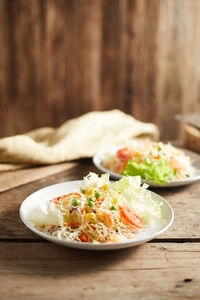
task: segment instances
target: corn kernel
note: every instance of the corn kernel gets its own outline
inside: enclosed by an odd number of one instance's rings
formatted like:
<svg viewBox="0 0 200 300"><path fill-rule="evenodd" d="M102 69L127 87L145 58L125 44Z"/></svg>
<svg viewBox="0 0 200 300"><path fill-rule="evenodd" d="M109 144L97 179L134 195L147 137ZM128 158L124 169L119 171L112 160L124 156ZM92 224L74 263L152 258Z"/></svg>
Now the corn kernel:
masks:
<svg viewBox="0 0 200 300"><path fill-rule="evenodd" d="M96 223L96 217L95 213L87 213L86 216L87 221L94 223Z"/></svg>

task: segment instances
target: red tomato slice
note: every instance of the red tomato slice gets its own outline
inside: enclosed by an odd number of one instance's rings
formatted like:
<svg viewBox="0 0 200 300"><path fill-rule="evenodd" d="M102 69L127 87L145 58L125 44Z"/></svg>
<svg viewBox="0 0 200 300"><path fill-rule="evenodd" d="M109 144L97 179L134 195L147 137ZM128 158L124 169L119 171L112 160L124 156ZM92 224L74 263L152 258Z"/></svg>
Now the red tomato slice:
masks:
<svg viewBox="0 0 200 300"><path fill-rule="evenodd" d="M139 228L143 228L144 227L144 223L143 222L129 207L125 206L121 206L120 208L119 206L121 214L126 220L126 221L135 226Z"/></svg>
<svg viewBox="0 0 200 300"><path fill-rule="evenodd" d="M84 233L82 233L79 237L82 242L88 242L88 236Z"/></svg>
<svg viewBox="0 0 200 300"><path fill-rule="evenodd" d="M119 149L116 154L116 155L122 162L127 163L129 159L130 160L133 156L133 151L127 147L125 147L120 149Z"/></svg>

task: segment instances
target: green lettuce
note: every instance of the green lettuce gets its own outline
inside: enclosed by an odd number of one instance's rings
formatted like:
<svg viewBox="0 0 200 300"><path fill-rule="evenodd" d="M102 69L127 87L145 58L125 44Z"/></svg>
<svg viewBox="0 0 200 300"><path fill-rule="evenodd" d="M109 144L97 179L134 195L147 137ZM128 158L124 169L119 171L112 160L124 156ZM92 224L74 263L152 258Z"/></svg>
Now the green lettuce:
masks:
<svg viewBox="0 0 200 300"><path fill-rule="evenodd" d="M170 182L174 177L175 173L173 169L166 161L162 160L160 160L156 162L152 160L147 159L143 162L139 162L134 159L130 159L132 160L129 160L126 166L126 167L121 174L122 175L129 176L133 176L140 175L142 179L149 181L153 181L157 184L164 185L164 183Z"/></svg>

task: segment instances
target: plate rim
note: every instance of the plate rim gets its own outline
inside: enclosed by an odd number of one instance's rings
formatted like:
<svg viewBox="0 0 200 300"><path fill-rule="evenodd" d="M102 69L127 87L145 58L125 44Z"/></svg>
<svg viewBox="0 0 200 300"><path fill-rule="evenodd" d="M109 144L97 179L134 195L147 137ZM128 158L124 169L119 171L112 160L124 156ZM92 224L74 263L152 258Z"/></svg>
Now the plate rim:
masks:
<svg viewBox="0 0 200 300"><path fill-rule="evenodd" d="M173 180L163 185L157 184L153 181L149 181L142 179L141 178L142 183L146 183L147 184L151 187L165 188L166 187L176 187L191 184L196 182L200 180L200 169L197 169L193 166L196 171L199 171L199 175L196 176L191 178L181 179L183 180ZM99 150L101 151L96 152L92 158L93 164L101 171L105 173L109 173L113 178L117 179L121 179L123 176L108 169L103 166L99 161L101 161L100 159L100 155L101 155L112 149L115 150L119 149L125 145L114 145L116 146L112 146ZM184 150L191 151L187 149L186 149ZM194 154L198 155L197 153Z"/></svg>
<svg viewBox="0 0 200 300"><path fill-rule="evenodd" d="M20 217L25 226L30 230L41 237L51 242L59 244L63 246L68 247L89 250L113 250L125 248L132 247L145 243L151 240L165 232L172 224L174 220L174 212L172 207L168 201L164 198L158 194L154 192L149 190L149 192L157 197L166 204L170 211L170 221L162 228L153 234L146 238L142 238L138 240L130 239L131 240L115 243L107 243L109 244L104 243L100 244L86 243L71 241L66 240L55 237L49 236L33 227L30 222L24 217L23 210L24 205L33 197L38 193L47 189L52 188L55 186L66 184L70 185L72 183L79 184L83 183L83 180L76 180L72 181L66 181L59 183L47 186L37 190L27 196L20 205L19 212Z"/></svg>

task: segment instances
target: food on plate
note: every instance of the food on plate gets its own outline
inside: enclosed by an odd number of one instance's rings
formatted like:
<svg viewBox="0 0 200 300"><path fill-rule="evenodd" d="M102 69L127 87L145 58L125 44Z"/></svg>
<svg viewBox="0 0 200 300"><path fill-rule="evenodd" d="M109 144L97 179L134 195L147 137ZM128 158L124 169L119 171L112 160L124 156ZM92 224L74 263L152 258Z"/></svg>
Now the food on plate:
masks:
<svg viewBox="0 0 200 300"><path fill-rule="evenodd" d="M106 153L103 163L103 166L112 171L119 174L126 176L133 176L140 175L142 179L149 181L153 181L157 184L162 185L169 182L173 180L180 180L185 179L189 177L193 174L193 168L189 156L186 156L182 150L176 148L169 143L165 144L161 142L153 142L149 140L146 140L142 142L137 141L121 148L114 154L110 153Z"/></svg>
<svg viewBox="0 0 200 300"><path fill-rule="evenodd" d="M94 173L89 173L84 179L84 184L81 186L79 191L75 191L71 193L57 197L46 202L45 207L36 207L29 216L29 220L35 228L44 233L58 238L70 241L97 243L107 243L127 241L128 239L132 239L139 233L144 231L149 227L154 227L161 218L161 205L151 198L151 194L147 189L148 186L145 184L141 185L141 179L139 176L133 177L124 177L116 182L110 182L108 173L100 176Z"/></svg>

